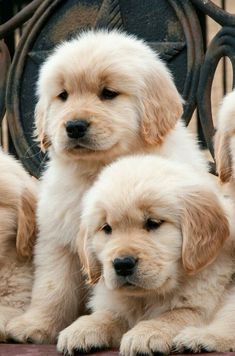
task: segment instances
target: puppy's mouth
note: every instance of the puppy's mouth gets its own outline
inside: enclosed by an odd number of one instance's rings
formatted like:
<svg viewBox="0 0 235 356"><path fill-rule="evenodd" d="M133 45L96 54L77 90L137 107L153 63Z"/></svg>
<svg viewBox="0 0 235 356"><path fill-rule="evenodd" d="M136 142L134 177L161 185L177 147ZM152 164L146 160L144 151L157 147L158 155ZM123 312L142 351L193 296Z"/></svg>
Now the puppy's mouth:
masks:
<svg viewBox="0 0 235 356"><path fill-rule="evenodd" d="M136 285L130 282L126 281L122 286L122 287L127 288L131 288L136 287Z"/></svg>
<svg viewBox="0 0 235 356"><path fill-rule="evenodd" d="M87 152L92 151L92 152L96 151L96 149L91 147L89 144L81 143L83 142L79 142L75 141L77 142L70 142L67 147L67 150L70 151L80 151L85 152L85 151Z"/></svg>
<svg viewBox="0 0 235 356"><path fill-rule="evenodd" d="M146 294L147 291L141 286L137 283L130 281L125 281L125 282L118 286L117 289L118 290L125 295L129 296L136 295L134 296L138 295L142 296Z"/></svg>
<svg viewBox="0 0 235 356"><path fill-rule="evenodd" d="M118 143L114 144L113 146L107 147L104 146L104 147L101 146L95 142L90 141L88 142L83 142L79 141L79 143L76 139L76 142L68 142L65 148L70 154L70 152L73 153L93 153L104 152L102 153L108 152L112 149L114 149L120 144Z"/></svg>
<svg viewBox="0 0 235 356"><path fill-rule="evenodd" d="M76 144L73 148L73 149L78 150L87 150L94 151L94 149L91 149L91 148L81 144Z"/></svg>
<svg viewBox="0 0 235 356"><path fill-rule="evenodd" d="M138 283L131 279L127 277L125 278L121 281L120 282L119 288L126 289L134 289L139 288L137 289L141 288Z"/></svg>

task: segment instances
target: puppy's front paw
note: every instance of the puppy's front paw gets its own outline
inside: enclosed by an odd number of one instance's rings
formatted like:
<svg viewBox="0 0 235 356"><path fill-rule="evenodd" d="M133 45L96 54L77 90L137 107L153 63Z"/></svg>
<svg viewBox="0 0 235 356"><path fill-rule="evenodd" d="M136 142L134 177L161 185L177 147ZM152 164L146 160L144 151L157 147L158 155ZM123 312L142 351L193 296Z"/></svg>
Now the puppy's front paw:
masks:
<svg viewBox="0 0 235 356"><path fill-rule="evenodd" d="M58 351L67 354L72 355L75 351L84 353L88 353L96 350L105 349L111 346L111 335L106 328L102 327L102 322L103 321L99 322L93 319L92 316L83 316L61 332L59 335L57 346Z"/></svg>
<svg viewBox="0 0 235 356"><path fill-rule="evenodd" d="M207 352L215 352L213 351L222 352L230 352L235 350L235 342L234 338L230 339L221 335L221 333L217 334L206 327L187 327L180 332L173 340L173 351L182 352L194 353Z"/></svg>
<svg viewBox="0 0 235 356"><path fill-rule="evenodd" d="M36 314L28 312L22 315L11 320L7 325L6 330L7 338L12 339L18 342L25 343L34 343L38 344L47 343L55 343L56 339L56 334L55 330L49 327L49 322L40 318L40 316Z"/></svg>
<svg viewBox="0 0 235 356"><path fill-rule="evenodd" d="M121 355L126 356L146 355L163 354L169 354L171 349L172 343L172 339L168 333L163 331L159 328L157 328L148 321L143 321L138 324L132 329L125 334L124 335L121 341L121 345L120 349Z"/></svg>
<svg viewBox="0 0 235 356"><path fill-rule="evenodd" d="M6 323L5 323L1 321L0 322L0 342L6 342Z"/></svg>

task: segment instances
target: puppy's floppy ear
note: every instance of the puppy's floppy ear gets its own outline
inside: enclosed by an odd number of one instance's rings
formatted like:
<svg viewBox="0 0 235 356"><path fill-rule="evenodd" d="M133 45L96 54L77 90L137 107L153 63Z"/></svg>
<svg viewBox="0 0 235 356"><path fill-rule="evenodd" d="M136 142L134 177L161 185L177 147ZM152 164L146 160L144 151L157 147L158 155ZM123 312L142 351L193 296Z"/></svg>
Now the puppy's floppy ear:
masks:
<svg viewBox="0 0 235 356"><path fill-rule="evenodd" d="M44 99L40 99L36 105L35 110L34 116L35 118L35 129L34 133L36 138L40 145L41 150L44 152L47 150L51 143L50 142L50 141L45 133L46 112L46 105L43 100Z"/></svg>
<svg viewBox="0 0 235 356"><path fill-rule="evenodd" d="M182 261L184 269L189 275L193 275L214 261L229 234L229 224L224 211L217 198L216 195L211 192L199 190L195 190L194 192L186 193L183 202L183 208L181 218L181 223L183 239L182 250Z"/></svg>
<svg viewBox="0 0 235 356"><path fill-rule="evenodd" d="M232 158L230 144L231 139L231 135L232 134L227 131L218 130L216 133L214 141L215 155L216 164L217 172L222 183L226 183L227 182L231 179L232 175Z"/></svg>
<svg viewBox="0 0 235 356"><path fill-rule="evenodd" d="M94 251L92 251L91 240L91 236L89 236L88 229L85 225L86 224L82 222L79 230L78 239L78 251L82 267L87 280L87 283L92 285L96 284L99 280L101 276L101 266L95 255Z"/></svg>
<svg viewBox="0 0 235 356"><path fill-rule="evenodd" d="M148 144L153 145L161 144L164 140L164 138L171 129L173 129L177 121L181 116L183 112L182 99L176 88L172 78L165 65L161 62L157 62L151 73L146 79L145 84L145 91L142 98L143 104L143 114L141 124L141 132L144 139Z"/></svg>
<svg viewBox="0 0 235 356"><path fill-rule="evenodd" d="M19 257L27 258L31 258L33 253L33 249L35 241L37 231L36 224L36 204L37 200L35 191L29 187L23 190L18 210L18 220L16 240L16 247Z"/></svg>

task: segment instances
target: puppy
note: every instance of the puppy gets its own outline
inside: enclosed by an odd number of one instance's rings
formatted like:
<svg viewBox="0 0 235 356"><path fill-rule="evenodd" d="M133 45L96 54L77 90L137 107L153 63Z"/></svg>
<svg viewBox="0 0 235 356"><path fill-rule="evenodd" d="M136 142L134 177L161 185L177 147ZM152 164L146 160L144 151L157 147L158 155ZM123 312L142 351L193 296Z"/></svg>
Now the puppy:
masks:
<svg viewBox="0 0 235 356"><path fill-rule="evenodd" d="M235 242L229 235L229 221L226 215L227 204L219 194L208 177L196 173L191 167L162 158L150 155L123 158L103 170L97 181L85 196L78 247L89 282L95 284L92 297L89 302L92 314L80 318L61 333L58 340L58 350L72 355L75 349L87 352L93 349L120 347L121 355L131 356L138 355L169 354L173 348L182 346L176 337L182 329L191 326L198 326L211 320L228 290L234 268L231 257Z"/></svg>
<svg viewBox="0 0 235 356"><path fill-rule="evenodd" d="M31 260L33 247L36 235L36 224L35 220L36 200L36 182L31 179L18 162L8 155L4 154L0 148L0 248L1 252L0 257L0 341L6 341L6 323L12 318L23 313L30 301L33 278L33 270Z"/></svg>
<svg viewBox="0 0 235 356"><path fill-rule="evenodd" d="M229 195L235 198L235 91L233 91L224 97L219 111L217 125L217 131L215 137L215 156L218 174L221 182L226 183L226 189Z"/></svg>
<svg viewBox="0 0 235 356"><path fill-rule="evenodd" d="M194 353L197 353L204 350L209 351L226 352L235 351L235 342L234 338L235 322L235 288L234 282L229 291L222 300L221 306L215 314L213 320L206 325L199 327L189 327L182 331L177 337L175 341L179 351L182 351L184 348ZM235 193L235 91L231 91L223 100L218 114L217 129L215 137L215 156L218 174L220 180L223 185L223 191L227 197L227 202L230 198L234 205ZM234 231L234 211L233 207L230 207L230 215L233 211L232 227Z"/></svg>
<svg viewBox="0 0 235 356"><path fill-rule="evenodd" d="M38 85L38 102L35 115L36 133L42 148L48 150L50 161L41 183L41 190L38 208L39 237L35 251L35 260L36 270L31 305L25 315L12 321L8 327L9 334L17 340L25 342L28 338L36 343L56 342L57 333L75 320L78 315L84 312L85 293L76 246L76 238L78 231L81 210L80 201L85 191L91 186L100 170L118 157L132 153L152 152L181 161L185 161L201 172L207 169L204 159L196 144L179 119L182 113L182 100L165 65L159 58L144 42L126 34L113 31L83 32L76 38L57 47L41 68Z"/></svg>

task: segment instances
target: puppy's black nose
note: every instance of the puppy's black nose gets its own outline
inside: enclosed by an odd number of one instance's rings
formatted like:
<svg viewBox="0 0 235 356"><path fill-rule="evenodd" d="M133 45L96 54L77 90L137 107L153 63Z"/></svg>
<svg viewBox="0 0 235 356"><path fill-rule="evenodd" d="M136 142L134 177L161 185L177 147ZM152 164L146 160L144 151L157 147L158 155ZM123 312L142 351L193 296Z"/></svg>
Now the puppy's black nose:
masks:
<svg viewBox="0 0 235 356"><path fill-rule="evenodd" d="M71 138L77 139L82 137L85 136L87 129L89 126L89 122L88 122L85 120L81 119L77 119L77 120L68 121L65 126L68 137Z"/></svg>
<svg viewBox="0 0 235 356"><path fill-rule="evenodd" d="M113 264L116 274L122 276L128 276L133 274L134 273L134 269L138 260L131 256L125 256L123 257L119 257L114 259Z"/></svg>

